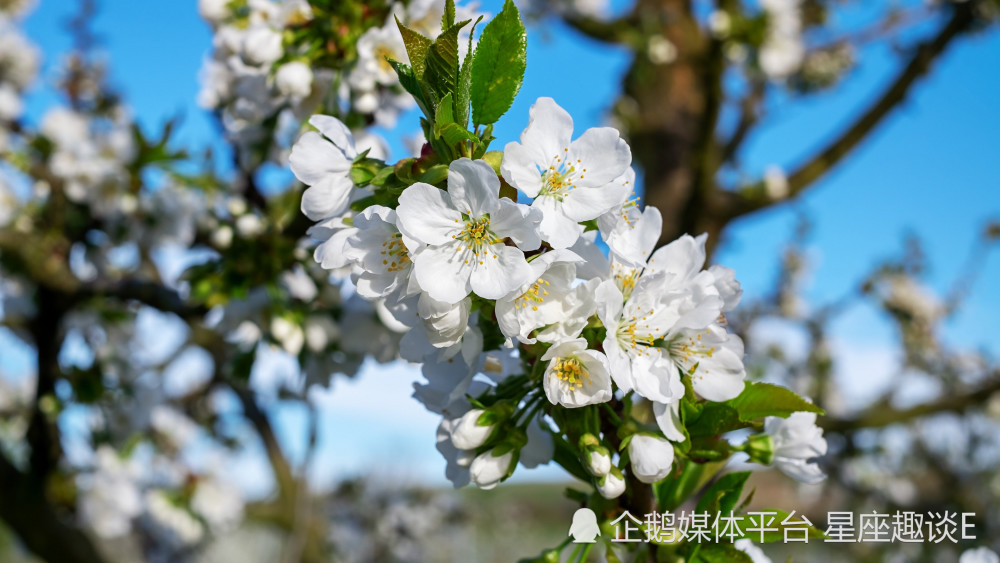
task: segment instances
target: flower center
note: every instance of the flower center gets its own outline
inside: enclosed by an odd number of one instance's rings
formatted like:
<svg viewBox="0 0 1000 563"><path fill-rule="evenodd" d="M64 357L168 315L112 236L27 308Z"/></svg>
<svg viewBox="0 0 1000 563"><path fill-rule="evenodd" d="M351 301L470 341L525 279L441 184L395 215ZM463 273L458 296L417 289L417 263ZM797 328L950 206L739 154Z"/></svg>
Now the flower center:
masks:
<svg viewBox="0 0 1000 563"><path fill-rule="evenodd" d="M452 238L465 242L481 265L485 262L481 259L490 256L497 260L497 254L491 249L494 244L502 243L503 239L495 235L490 229L490 218L488 214L475 218L471 217L467 214L463 214L465 225L461 232ZM459 246L457 250L462 251L466 248Z"/></svg>
<svg viewBox="0 0 1000 563"><path fill-rule="evenodd" d="M624 300L628 300L634 289L641 272L637 269L627 267L616 262L612 262L612 273L617 286L622 293Z"/></svg>
<svg viewBox="0 0 1000 563"><path fill-rule="evenodd" d="M691 335L681 336L675 339L670 343L669 348L671 355L677 363L681 364L686 372L693 378L699 378L709 373L707 369L701 369L697 375L693 370L700 362L702 358L712 358L716 349L714 346L709 346L703 342L703 336L707 336L711 333L708 330Z"/></svg>
<svg viewBox="0 0 1000 563"><path fill-rule="evenodd" d="M390 73L395 71L387 59L398 59L398 56L388 47L384 45L375 46L374 52L374 56L379 68L383 72Z"/></svg>
<svg viewBox="0 0 1000 563"><path fill-rule="evenodd" d="M381 242L383 249L380 254L383 256L382 264L386 267L387 272L396 272L401 271L409 267L411 262L408 252L401 239L402 235L397 232L392 235L389 240Z"/></svg>
<svg viewBox="0 0 1000 563"><path fill-rule="evenodd" d="M590 384L590 376L584 365L580 361L574 357L565 357L557 359L551 372L571 390L576 390L582 388L585 383Z"/></svg>
<svg viewBox="0 0 1000 563"><path fill-rule="evenodd" d="M647 319L655 313L652 309L645 313L641 311L628 318L623 318L618 327L617 334L619 343L626 352L634 356L641 356L650 354L650 349L656 347L656 341L662 337L658 327L651 327Z"/></svg>
<svg viewBox="0 0 1000 563"><path fill-rule="evenodd" d="M540 278L515 300L515 309L522 309L530 306L533 310L538 311L538 304L544 302L545 298L549 292L544 288L551 284L547 281Z"/></svg>
<svg viewBox="0 0 1000 563"><path fill-rule="evenodd" d="M583 179L587 169L582 167L582 162L578 159L574 162L570 162L565 158L569 148L564 148L564 154L554 156L552 163L547 169L541 170L542 178L542 187L539 195L552 197L560 201L574 188L576 179Z"/></svg>

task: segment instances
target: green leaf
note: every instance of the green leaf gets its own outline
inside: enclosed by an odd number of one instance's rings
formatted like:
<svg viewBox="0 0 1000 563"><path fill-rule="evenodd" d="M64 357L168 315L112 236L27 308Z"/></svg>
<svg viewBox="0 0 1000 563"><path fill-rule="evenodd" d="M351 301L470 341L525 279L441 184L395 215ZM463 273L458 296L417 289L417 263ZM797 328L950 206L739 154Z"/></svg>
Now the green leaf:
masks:
<svg viewBox="0 0 1000 563"><path fill-rule="evenodd" d="M700 548L690 561L693 563L753 563L752 558L746 553L737 549L731 544L699 544Z"/></svg>
<svg viewBox="0 0 1000 563"><path fill-rule="evenodd" d="M769 416L777 416L786 418L795 412L803 411L816 413L821 415L826 413L822 409L806 400L787 388L767 383L753 382L747 383L742 393L736 398L725 403L736 410L741 421L747 422Z"/></svg>
<svg viewBox="0 0 1000 563"><path fill-rule="evenodd" d="M439 100L454 91L458 80L459 65L458 42L458 35L462 27L469 23L469 19L451 27L442 33L429 48L426 60L426 66L421 81L425 88L435 92Z"/></svg>
<svg viewBox="0 0 1000 563"><path fill-rule="evenodd" d="M713 462L701 464L688 461L684 464L683 468L679 474L672 473L665 479L653 485L659 508L668 511L674 510L680 506L689 498L692 493L701 487L725 466L725 462Z"/></svg>
<svg viewBox="0 0 1000 563"><path fill-rule="evenodd" d="M454 106L455 122L463 127L467 127L469 118L471 99L472 65L474 49L473 46L473 36L476 28L483 18L481 15L474 24L470 33L467 53L459 72L458 81L454 94Z"/></svg>
<svg viewBox="0 0 1000 563"><path fill-rule="evenodd" d="M510 108L523 80L526 64L527 42L525 28L518 11L512 0L506 0L503 9L485 28L477 46L472 62L471 77L471 101L473 122L476 126L494 123Z"/></svg>
<svg viewBox="0 0 1000 563"><path fill-rule="evenodd" d="M697 414L693 415L691 421L686 421L686 427L690 437L702 437L713 436L746 427L746 423L740 420L738 411L728 404L708 402Z"/></svg>
<svg viewBox="0 0 1000 563"><path fill-rule="evenodd" d="M440 132L440 136L448 145L453 147L465 141L469 141L478 142L478 138L464 128L454 123L450 123L443 127Z"/></svg>
<svg viewBox="0 0 1000 563"><path fill-rule="evenodd" d="M746 481L750 475L750 471L729 473L716 480L702 496L697 505L696 512L720 513L726 515L733 511L742 493Z"/></svg>
<svg viewBox="0 0 1000 563"><path fill-rule="evenodd" d="M417 77L412 67L404 63L392 60L389 60L390 65L394 68L399 78L401 87L413 96L424 115L429 117L433 115L433 105L429 103Z"/></svg>
<svg viewBox="0 0 1000 563"><path fill-rule="evenodd" d="M452 94L448 92L441 100L436 111L435 118L435 133L439 136L442 129L451 124L455 124L455 120L453 111Z"/></svg>
<svg viewBox="0 0 1000 563"><path fill-rule="evenodd" d="M421 78L424 72L427 54L433 43L431 39L424 36L418 32L409 28L403 24L396 17L396 22L402 36L403 40L408 56L416 77Z"/></svg>
<svg viewBox="0 0 1000 563"><path fill-rule="evenodd" d="M453 26L455 22L456 12L455 4L454 0L446 0L444 12L442 16L442 29L447 29Z"/></svg>

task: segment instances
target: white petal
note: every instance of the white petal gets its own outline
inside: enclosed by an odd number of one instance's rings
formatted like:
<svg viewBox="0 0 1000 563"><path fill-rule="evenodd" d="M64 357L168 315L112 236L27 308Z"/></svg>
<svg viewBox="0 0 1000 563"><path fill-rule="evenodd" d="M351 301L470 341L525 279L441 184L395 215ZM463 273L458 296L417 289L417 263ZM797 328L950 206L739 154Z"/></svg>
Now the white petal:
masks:
<svg viewBox="0 0 1000 563"><path fill-rule="evenodd" d="M353 160L357 155L355 148L354 138L351 132L344 123L335 117L324 115L314 115L309 119L309 123L318 130L343 152L346 157Z"/></svg>
<svg viewBox="0 0 1000 563"><path fill-rule="evenodd" d="M436 300L448 303L457 303L467 296L471 290L469 278L472 272L472 264L466 263L467 257L457 250L459 243L452 240L450 244L439 246L429 246L415 252L412 256L414 273L421 288ZM465 255L472 256L471 251L466 251Z"/></svg>
<svg viewBox="0 0 1000 563"><path fill-rule="evenodd" d="M542 240L539 236L539 224L542 219L541 214L525 205L517 204L505 199L501 199L497 208L492 214L490 224L491 228L498 236L511 238L519 248L528 252L539 248Z"/></svg>
<svg viewBox="0 0 1000 563"><path fill-rule="evenodd" d="M508 183L532 198L537 196L543 185L542 175L536 160L541 157L534 150L516 142L511 142L506 145L501 166L501 172L503 177Z"/></svg>
<svg viewBox="0 0 1000 563"><path fill-rule="evenodd" d="M553 248L559 249L571 247L583 232L584 228L575 221L567 217L564 213L560 202L549 196L543 196L535 199L531 208L542 212L542 218L539 228L542 239L549 243Z"/></svg>
<svg viewBox="0 0 1000 563"><path fill-rule="evenodd" d="M654 402L653 407L654 414L657 424L667 439L677 442L682 442L686 439L680 428L682 424L680 420L679 409L680 401L674 401L669 404Z"/></svg>
<svg viewBox="0 0 1000 563"><path fill-rule="evenodd" d="M576 186L581 187L599 187L611 182L623 174L629 167L631 163L631 153L627 143L621 138L619 133L616 129L608 127L590 128L570 145L567 160L579 169L581 175L576 177Z"/></svg>
<svg viewBox="0 0 1000 563"><path fill-rule="evenodd" d="M317 133L311 131L302 135L292 148L289 158L290 167L297 179L308 185L314 185L331 175L338 175L346 178L352 166L351 160L345 156L343 152Z"/></svg>
<svg viewBox="0 0 1000 563"><path fill-rule="evenodd" d="M342 214L347 210L350 204L350 197L353 184L348 178L328 175L324 179L305 190L302 197L301 210L307 217L315 221L319 221Z"/></svg>
<svg viewBox="0 0 1000 563"><path fill-rule="evenodd" d="M473 260L473 268L471 276L471 288L478 295L487 299L500 299L516 290L522 285L532 279L533 271L526 261L522 252L515 248L498 244L492 246L492 253L481 254L479 261Z"/></svg>
<svg viewBox="0 0 1000 563"><path fill-rule="evenodd" d="M462 158L455 161L449 166L448 185L448 192L451 196L453 203L463 213L471 211L471 216L478 217L495 212L499 205L499 197L500 183L492 167L484 161Z"/></svg>
<svg viewBox="0 0 1000 563"><path fill-rule="evenodd" d="M417 183L405 189L399 197L399 205L396 210L398 229L406 236L424 244L438 245L455 242L453 236L462 229L461 215L451 204L447 193L426 183Z"/></svg>
<svg viewBox="0 0 1000 563"><path fill-rule="evenodd" d="M562 206L564 214L577 222L592 220L625 203L632 190L632 186L625 184L610 183L601 187L591 188L578 187L570 191L563 199Z"/></svg>

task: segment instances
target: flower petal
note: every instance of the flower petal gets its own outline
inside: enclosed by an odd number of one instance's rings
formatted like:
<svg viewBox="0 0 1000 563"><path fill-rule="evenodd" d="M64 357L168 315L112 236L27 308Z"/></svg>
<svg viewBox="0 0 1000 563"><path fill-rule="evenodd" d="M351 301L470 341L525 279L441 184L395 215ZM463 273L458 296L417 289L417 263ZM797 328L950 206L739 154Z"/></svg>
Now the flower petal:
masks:
<svg viewBox="0 0 1000 563"><path fill-rule="evenodd" d="M296 178L307 185L315 185L331 175L347 177L352 165L351 159L347 158L344 153L316 132L311 131L302 135L292 148L289 158L290 167Z"/></svg>
<svg viewBox="0 0 1000 563"><path fill-rule="evenodd" d="M345 124L335 117L324 115L314 115L309 120L310 125L316 128L338 148L348 158L353 160L358 154L355 148L355 141L353 135L350 130Z"/></svg>
<svg viewBox="0 0 1000 563"><path fill-rule="evenodd" d="M470 257L474 256L470 250L458 251L460 242L452 241L447 244L439 246L428 246L413 253L412 255L414 274L422 290L436 300L451 304L457 303L466 297L471 291L470 278L473 268Z"/></svg>
<svg viewBox="0 0 1000 563"><path fill-rule="evenodd" d="M492 167L484 161L462 158L455 161L449 166L448 185L448 192L451 196L454 205L458 207L461 212L471 212L471 216L478 217L490 213L494 213L499 205L499 197L500 183Z"/></svg>
<svg viewBox="0 0 1000 563"><path fill-rule="evenodd" d="M453 235L461 229L461 214L454 208L445 192L428 184L418 183L405 189L399 197L399 205L396 210L398 229L406 236L424 244L439 245L454 242Z"/></svg>
<svg viewBox="0 0 1000 563"><path fill-rule="evenodd" d="M347 211L353 183L348 178L330 175L306 190L303 194L301 204L301 210L310 219L318 221L339 215Z"/></svg>
<svg viewBox="0 0 1000 563"><path fill-rule="evenodd" d="M581 187L600 187L611 182L623 174L631 166L632 157L628 144L620 137L620 133L612 127L597 127L589 129L570 145L567 160L579 169L580 176L576 177L576 186Z"/></svg>
<svg viewBox="0 0 1000 563"><path fill-rule="evenodd" d="M474 263L471 278L471 287L476 294L487 299L501 299L533 278L533 271L526 261L522 252L516 248L498 244L492 246L492 253L480 254L480 260Z"/></svg>

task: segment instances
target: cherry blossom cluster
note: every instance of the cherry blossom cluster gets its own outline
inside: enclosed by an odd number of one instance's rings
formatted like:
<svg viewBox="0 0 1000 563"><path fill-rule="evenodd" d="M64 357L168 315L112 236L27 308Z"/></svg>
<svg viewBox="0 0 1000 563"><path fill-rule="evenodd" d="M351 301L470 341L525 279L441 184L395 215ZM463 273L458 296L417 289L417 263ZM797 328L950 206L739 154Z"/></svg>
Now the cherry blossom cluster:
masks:
<svg viewBox="0 0 1000 563"><path fill-rule="evenodd" d="M418 0L390 3L385 10L344 4L328 8L316 7L305 0L199 0L199 12L213 28L213 53L203 66L199 102L205 108L218 111L229 138L239 150L241 166L249 170L267 160L285 164L289 145L303 121L313 113L331 113L357 125L393 127L399 115L414 106L413 99L400 88L398 77L386 58L407 62L406 51L396 26L397 20L433 39L439 34L446 0ZM469 8L458 7L460 19L474 19L479 15ZM368 132L374 145L384 142Z"/></svg>
<svg viewBox="0 0 1000 563"><path fill-rule="evenodd" d="M676 444L687 440L679 409L685 396L720 403L739 397L745 386L742 340L727 330L724 316L738 304L742 292L732 270L718 265L705 268L705 237L685 236L656 250L662 220L658 209L638 206L629 146L613 127L590 128L574 140L572 116L549 98L540 98L531 108L529 122L519 140L482 159L457 158L436 185L417 180L392 195L374 185L359 185L360 171L380 166L359 150L350 130L335 117L316 115L309 122L317 130L305 133L293 147L289 161L297 178L309 186L302 197L302 211L317 223L315 260L326 268L349 270L358 294L377 303L385 321L403 331L399 355L421 365L426 382L417 384L414 397L443 418L438 433L438 448L449 464L445 473L458 487L469 482L488 490L512 474L518 462L529 468L549 461L559 448L570 448L603 496L613 498L625 492L627 471L644 484L660 481L672 471ZM824 477L813 459L825 454L826 444L811 412L767 421L765 432L743 446L755 461L770 462L802 481L813 482ZM646 426L631 418L641 404L653 414ZM610 433L597 422L607 415L617 419L618 433Z"/></svg>

